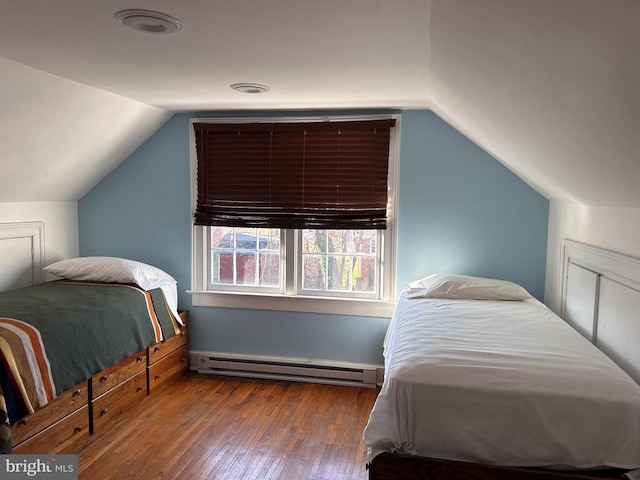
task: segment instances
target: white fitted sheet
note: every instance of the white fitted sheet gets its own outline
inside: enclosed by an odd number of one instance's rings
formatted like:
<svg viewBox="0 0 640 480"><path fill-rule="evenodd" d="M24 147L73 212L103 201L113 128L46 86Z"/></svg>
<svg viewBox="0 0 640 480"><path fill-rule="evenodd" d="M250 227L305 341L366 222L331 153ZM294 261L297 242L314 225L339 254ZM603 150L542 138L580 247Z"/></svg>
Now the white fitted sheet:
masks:
<svg viewBox="0 0 640 480"><path fill-rule="evenodd" d="M640 468L640 387L612 361L541 303L536 300L512 301L407 299L404 291L399 300L385 339L385 380L364 432L370 460L385 450L438 458L500 465L593 468L605 466L624 468Z"/></svg>

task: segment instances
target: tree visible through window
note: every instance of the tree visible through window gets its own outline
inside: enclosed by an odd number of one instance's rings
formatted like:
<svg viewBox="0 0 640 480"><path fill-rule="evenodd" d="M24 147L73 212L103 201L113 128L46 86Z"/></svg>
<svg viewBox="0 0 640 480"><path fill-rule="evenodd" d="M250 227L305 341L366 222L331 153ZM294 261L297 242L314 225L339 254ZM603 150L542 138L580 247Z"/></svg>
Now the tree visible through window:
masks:
<svg viewBox="0 0 640 480"><path fill-rule="evenodd" d="M349 292L367 292L372 293L376 291L376 254L377 232L373 230L313 230L305 229L303 233L302 262L303 266L302 277L302 290Z"/></svg>

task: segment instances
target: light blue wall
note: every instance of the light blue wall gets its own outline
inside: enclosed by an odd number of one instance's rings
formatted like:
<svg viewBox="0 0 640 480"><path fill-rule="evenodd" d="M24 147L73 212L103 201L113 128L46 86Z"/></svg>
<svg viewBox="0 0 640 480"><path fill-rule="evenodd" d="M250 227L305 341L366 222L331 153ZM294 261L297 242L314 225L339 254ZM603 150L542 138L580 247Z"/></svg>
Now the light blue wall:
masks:
<svg viewBox="0 0 640 480"><path fill-rule="evenodd" d="M370 363L382 363L382 343L388 319L378 318L270 311L193 307L186 291L190 288L191 228L189 162L189 119L193 116L230 116L227 112L216 114L177 114L142 146L79 202L79 224L80 254L121 256L153 264L165 270L178 280L180 308L190 309L191 323L191 349L198 350L308 357ZM399 289L409 281L439 271L490 276L518 281L538 298L543 299L547 232L548 202L493 158L429 111L406 111L402 114L397 279Z"/></svg>
<svg viewBox="0 0 640 480"><path fill-rule="evenodd" d="M494 158L431 112L410 111L403 113L399 197L400 211L398 240L399 250L397 269L398 286L402 288L408 282L434 272L456 273L505 279L519 283L538 299L543 301L549 202L531 188Z"/></svg>

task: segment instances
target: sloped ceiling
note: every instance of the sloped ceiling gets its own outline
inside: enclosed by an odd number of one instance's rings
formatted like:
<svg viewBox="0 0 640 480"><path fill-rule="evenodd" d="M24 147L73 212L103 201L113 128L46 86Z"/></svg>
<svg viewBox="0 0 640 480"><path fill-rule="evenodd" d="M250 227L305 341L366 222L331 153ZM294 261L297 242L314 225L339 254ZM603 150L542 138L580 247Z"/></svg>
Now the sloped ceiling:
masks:
<svg viewBox="0 0 640 480"><path fill-rule="evenodd" d="M180 0L137 0L134 5L123 0L0 0L0 201L77 200L175 112L235 109L431 108L550 199L593 205L640 207L640 86L640 2L633 0L328 0L309 2L294 0ZM114 13L124 8L146 8L172 14L182 22L182 30L169 36L136 32L115 21ZM228 87L237 81L269 84L271 91L261 95L239 94Z"/></svg>
<svg viewBox="0 0 640 480"><path fill-rule="evenodd" d="M119 164L171 116L170 112L103 91L89 87L0 58L0 174L0 202L76 201Z"/></svg>
<svg viewBox="0 0 640 480"><path fill-rule="evenodd" d="M549 198L603 206L640 206L640 2L633 0L479 0L436 0L431 9L431 41L429 97L434 110L502 161Z"/></svg>

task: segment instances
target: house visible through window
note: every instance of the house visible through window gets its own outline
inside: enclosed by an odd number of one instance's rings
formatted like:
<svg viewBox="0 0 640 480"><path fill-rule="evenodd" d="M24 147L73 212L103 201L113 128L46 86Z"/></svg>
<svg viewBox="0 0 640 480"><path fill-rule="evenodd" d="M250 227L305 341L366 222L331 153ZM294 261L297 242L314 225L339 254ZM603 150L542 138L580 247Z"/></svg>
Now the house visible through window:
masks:
<svg viewBox="0 0 640 480"><path fill-rule="evenodd" d="M372 296L377 296L380 282L378 276L378 232L374 230L318 230L304 229L301 233L301 254L295 263L300 283L300 291L310 295L330 293L340 296L354 294ZM258 290L262 288L284 291L281 273L281 249L280 230L234 227L209 227L211 242L209 281L209 289L233 287L238 289L247 287ZM295 258L293 254L285 257ZM294 251L298 249L294 242Z"/></svg>
<svg viewBox="0 0 640 480"><path fill-rule="evenodd" d="M280 266L280 233L278 229L264 229L232 227L211 227L211 257L210 284L214 289L216 285L226 286L280 287L281 283Z"/></svg>
<svg viewBox="0 0 640 480"><path fill-rule="evenodd" d="M394 217L393 213L396 148L396 119L376 116L372 118L342 118L320 121L313 119L262 119L248 123L237 120L194 120L194 143L197 192L195 196L194 245L194 283L195 305L207 294L238 294L295 298L389 300L392 294ZM218 305L217 301L203 300L204 304Z"/></svg>

